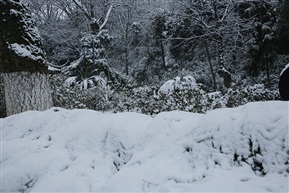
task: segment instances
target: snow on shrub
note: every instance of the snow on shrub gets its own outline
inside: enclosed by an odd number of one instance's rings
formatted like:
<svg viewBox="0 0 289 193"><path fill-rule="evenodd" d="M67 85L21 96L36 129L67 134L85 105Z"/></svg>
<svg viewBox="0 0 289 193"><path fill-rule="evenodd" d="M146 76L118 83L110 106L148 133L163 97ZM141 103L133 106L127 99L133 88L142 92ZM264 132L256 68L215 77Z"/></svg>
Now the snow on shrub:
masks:
<svg viewBox="0 0 289 193"><path fill-rule="evenodd" d="M159 92L160 93L168 95L172 94L173 92L177 92L183 90L192 90L196 88L197 88L196 79L195 81L194 77L188 75L181 78L182 77L177 77L172 80L169 80L166 82L160 87Z"/></svg>
<svg viewBox="0 0 289 193"><path fill-rule="evenodd" d="M98 110L103 111L108 110L109 106L108 103L108 99L111 98L112 92L109 86L107 86L106 81L102 78L98 76L93 76L88 80L84 83L76 81L76 77L72 77L68 78L63 75L54 75L50 77L50 83L53 91L52 93L54 105L68 109L82 108ZM85 86L86 83L88 89L79 89ZM88 88L88 83L90 85Z"/></svg>
<svg viewBox="0 0 289 193"><path fill-rule="evenodd" d="M74 87L72 86L76 85L76 80L77 76L72 76L74 77L70 77L65 80L64 85L68 87Z"/></svg>
<svg viewBox="0 0 289 193"><path fill-rule="evenodd" d="M106 85L104 80L98 76L95 76L88 81L94 81L94 87L84 90L80 90L75 87L62 87L59 80L54 80L52 85L57 85L54 89L53 96L56 106L60 106L66 108L86 108L103 111L108 110L115 112L126 112L130 111L153 115L165 111L171 111L178 110L199 113L206 113L207 111L219 108L232 107L236 107L245 104L249 102L258 101L274 100L279 99L278 91L271 91L267 89L261 84L243 87L233 87L229 89L225 93L219 92L208 93L198 87L193 77L189 76L185 76L182 78L178 77L172 80L167 81L161 88L145 86L134 88L128 88L124 87L117 90L112 90ZM73 77L67 80L66 84L74 84L77 80ZM55 78L58 76L52 76Z"/></svg>
<svg viewBox="0 0 289 193"><path fill-rule="evenodd" d="M278 92L276 91L271 91L265 88L266 87L262 84L256 84L252 86L248 86L241 88L230 88L222 97L222 99L226 105L226 107L234 107L245 104L249 102L258 101L277 100L280 98Z"/></svg>
<svg viewBox="0 0 289 193"><path fill-rule="evenodd" d="M176 87L180 87L178 86L180 85L176 84L178 79L180 78L178 77L177 76L176 80L170 80L165 83L161 86L159 91L160 93L169 94L173 93L175 91Z"/></svg>
<svg viewBox="0 0 289 193"><path fill-rule="evenodd" d="M89 80L91 84L98 87L103 90L107 89L107 84L106 80L99 76L95 76L97 75L90 77Z"/></svg>
<svg viewBox="0 0 289 193"><path fill-rule="evenodd" d="M87 90L88 88L97 87L100 89L105 90L107 88L107 84L105 80L102 77L98 76L94 75L96 76L91 76L91 77L80 80L77 80L78 77L77 76L69 77L64 83L64 85L68 87L72 87L76 86L81 90Z"/></svg>
<svg viewBox="0 0 289 193"><path fill-rule="evenodd" d="M189 75L187 75L188 76L184 76L182 79L182 82L183 88L188 88L186 89L192 90L196 88L197 88L197 84L195 78Z"/></svg>

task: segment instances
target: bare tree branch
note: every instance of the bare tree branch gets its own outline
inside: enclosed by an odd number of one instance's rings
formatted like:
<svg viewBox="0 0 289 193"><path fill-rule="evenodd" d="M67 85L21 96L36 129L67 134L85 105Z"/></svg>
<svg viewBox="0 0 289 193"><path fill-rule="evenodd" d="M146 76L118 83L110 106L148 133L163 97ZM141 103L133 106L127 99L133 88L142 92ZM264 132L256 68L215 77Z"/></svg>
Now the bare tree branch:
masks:
<svg viewBox="0 0 289 193"><path fill-rule="evenodd" d="M100 32L103 28L104 28L108 21L109 16L113 7L113 5L110 5L109 9L106 14L106 16L104 21L101 25L99 29Z"/></svg>
<svg viewBox="0 0 289 193"><path fill-rule="evenodd" d="M75 4L76 6L80 8L85 15L89 20L93 20L92 19L91 15L88 14L88 10L85 9L78 0L72 0Z"/></svg>

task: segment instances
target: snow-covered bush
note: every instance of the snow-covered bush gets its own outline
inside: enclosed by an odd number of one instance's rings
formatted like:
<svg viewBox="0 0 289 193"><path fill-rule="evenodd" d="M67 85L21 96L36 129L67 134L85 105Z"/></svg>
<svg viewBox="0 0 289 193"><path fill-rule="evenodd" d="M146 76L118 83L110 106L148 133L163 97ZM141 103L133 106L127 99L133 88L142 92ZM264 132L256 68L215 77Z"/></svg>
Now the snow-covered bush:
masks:
<svg viewBox="0 0 289 193"><path fill-rule="evenodd" d="M106 85L104 80L94 76L94 80L90 80L86 83L90 85L89 81L95 81L94 86L86 89L79 89L80 86L84 86L82 81L78 83L74 77L67 78L66 76L62 75L54 75L50 77L50 81L53 91L53 98L54 106L57 106L69 109L81 108L98 110L103 111L110 109L108 103L111 93L112 94L110 87ZM74 84L76 86L69 86ZM62 83L65 82L65 84Z"/></svg>
<svg viewBox="0 0 289 193"><path fill-rule="evenodd" d="M72 87L75 86L77 81L75 80L77 80L77 76L73 76L68 78L67 78L64 83L64 85L68 87Z"/></svg>
<svg viewBox="0 0 289 193"><path fill-rule="evenodd" d="M86 105L80 102L82 97L81 96L81 92L79 92L79 90L74 87L68 87L62 83L64 83L66 79L67 80L66 84L71 84L76 83L75 79L72 77L68 79L65 75L52 75L50 78L50 84L53 92L52 93L53 100L54 106L60 107L68 109L81 108L87 108Z"/></svg>
<svg viewBox="0 0 289 193"><path fill-rule="evenodd" d="M262 84L244 87L233 87L228 89L226 93L218 92L208 93L201 89L196 83L193 77L189 76L184 76L182 79L177 77L173 80L168 81L160 87L147 86L131 88L127 87L123 87L117 90L113 90L109 87L105 87L104 81L97 79L99 81L98 86L82 90L77 89L77 87L67 87L62 84L66 77L64 76L54 75L52 77L53 97L55 106L58 106L71 109L74 108L85 108L102 111L123 112L136 112L153 115L165 111L171 111L178 110L199 113L206 113L207 111L219 108L232 107L236 107L245 104L249 102L258 101L274 100L279 99L278 91L268 91ZM77 83L75 78L69 78L66 83L68 85L78 84Z"/></svg>
<svg viewBox="0 0 289 193"><path fill-rule="evenodd" d="M224 95L222 98L226 105L226 107L234 107L245 104L249 102L259 101L276 100L280 99L278 91L271 91L265 88L266 87L262 84L255 84L257 85L242 87L244 88L236 88L238 87L228 89L228 90Z"/></svg>
<svg viewBox="0 0 289 193"><path fill-rule="evenodd" d="M76 87L80 89L81 90L86 90L90 88L97 87L103 90L107 89L107 85L106 80L105 81L102 77L98 76L94 75L96 76L92 76L79 81L76 79L78 78L77 76L69 77L69 78L65 80L64 85L68 87Z"/></svg>
<svg viewBox="0 0 289 193"><path fill-rule="evenodd" d="M160 87L159 92L160 93L164 94L168 94L168 95L173 93L176 92L184 90L192 90L196 88L197 86L196 80L192 76L188 75L181 78L182 77L177 77L172 80L170 80L166 82Z"/></svg>
<svg viewBox="0 0 289 193"><path fill-rule="evenodd" d="M208 100L206 94L203 90L196 88L192 90L183 90L177 91L167 95L163 94L160 94L157 87L150 87L146 86L132 89L125 88L121 91L115 92L111 99L112 101L112 108L115 112L132 111L153 115L161 112L179 110L184 111L204 113L208 110L214 108L207 102Z"/></svg>

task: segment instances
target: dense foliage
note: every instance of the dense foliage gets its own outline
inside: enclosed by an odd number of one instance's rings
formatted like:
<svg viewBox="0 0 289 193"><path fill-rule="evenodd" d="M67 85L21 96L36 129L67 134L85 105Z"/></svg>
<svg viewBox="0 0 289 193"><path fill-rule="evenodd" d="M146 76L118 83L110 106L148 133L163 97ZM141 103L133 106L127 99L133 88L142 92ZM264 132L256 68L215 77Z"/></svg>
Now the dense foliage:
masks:
<svg viewBox="0 0 289 193"><path fill-rule="evenodd" d="M227 1L197 0L179 1L175 0L169 1L162 0L148 1L120 1L116 0L98 1L71 0L67 1L39 1L35 4L31 3L31 8L38 20L48 58L56 68L61 66L66 62L63 69L71 78L60 75L53 75L52 80L54 89L55 105L70 108L88 108L100 110L123 111L138 111L150 114L170 110L183 110L197 112L205 112L211 109L222 107L232 107L252 101L278 99L278 84L280 72L289 61L287 46L289 29L288 24L288 1ZM104 29L110 41L98 42L95 50L89 53L94 53L95 59L91 55L84 57L82 48L83 44L80 40L86 37L96 37L99 32L99 28L104 21L108 22ZM163 85L168 81L167 85L173 85L177 77L185 77L189 75L194 78L197 86L193 88L174 91L165 94L160 92ZM43 14L44 9L50 9L50 14ZM94 60L101 61L96 68ZM76 63L80 64L76 68L72 68ZM67 78L66 86L62 86Z"/></svg>
<svg viewBox="0 0 289 193"><path fill-rule="evenodd" d="M201 85L194 85L193 87L182 84L183 82L176 83L177 76L175 80L171 80L167 82L173 82L176 84L166 84L159 86L150 86L131 88L124 88L117 90L110 89L112 88L99 86L80 91L77 87L71 88L62 85L62 83L67 77L56 75L51 76L51 82L54 91L53 93L54 105L69 109L80 108L87 108L101 111L120 112L124 112L131 111L153 115L165 111L173 111L178 110L199 113L203 113L217 108L234 107L245 104L249 102L257 101L276 100L280 99L277 91L271 91L265 88L265 86L261 84L257 84L252 86L240 87L242 88L236 86L229 89L225 92L215 92L209 93L201 89ZM170 92L164 92L166 86Z"/></svg>

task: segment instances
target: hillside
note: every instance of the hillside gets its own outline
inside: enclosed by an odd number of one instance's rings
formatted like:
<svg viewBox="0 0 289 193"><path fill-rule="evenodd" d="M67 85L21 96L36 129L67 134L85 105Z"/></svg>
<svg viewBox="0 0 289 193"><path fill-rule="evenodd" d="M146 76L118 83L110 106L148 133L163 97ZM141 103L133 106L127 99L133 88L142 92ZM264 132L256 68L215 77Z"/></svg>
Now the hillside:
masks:
<svg viewBox="0 0 289 193"><path fill-rule="evenodd" d="M251 103L237 108L213 110L205 114L199 114L180 112L163 112L153 117L135 113L120 113L116 114L104 113L88 110L67 110L59 108L55 108L42 112L30 111L1 119L1 192L178 192L182 191L191 192L288 192L289 157L288 136L288 102L275 101L273 102L261 102Z"/></svg>

